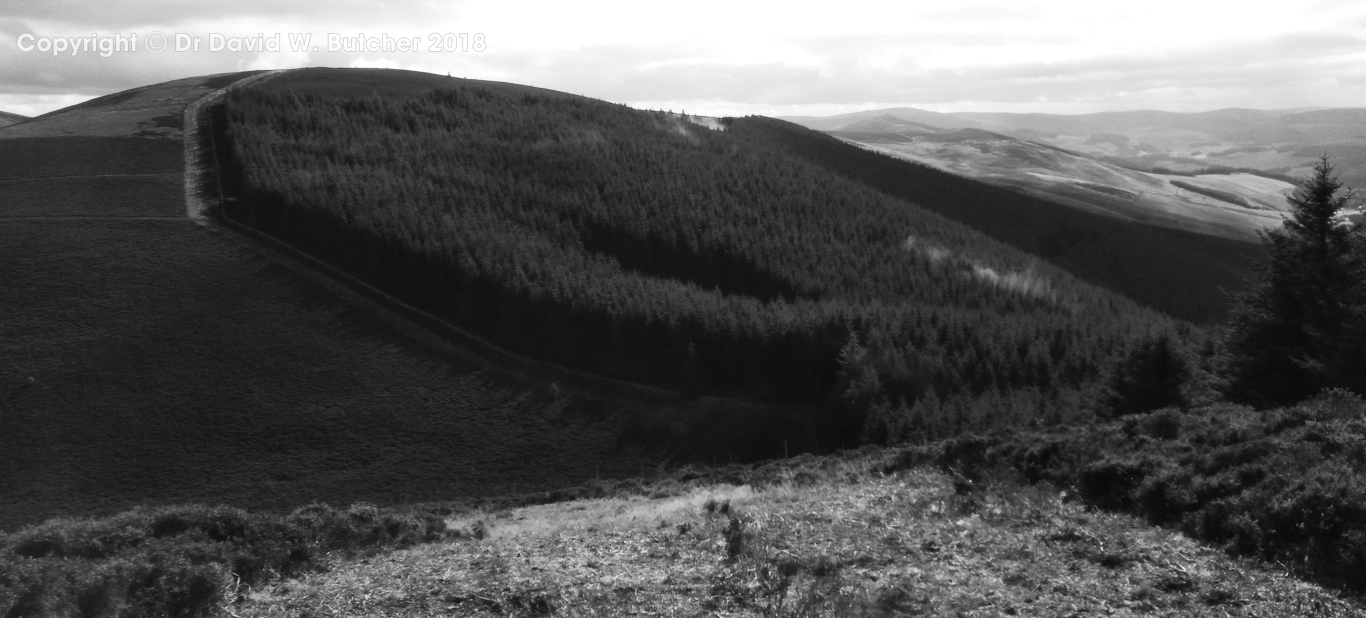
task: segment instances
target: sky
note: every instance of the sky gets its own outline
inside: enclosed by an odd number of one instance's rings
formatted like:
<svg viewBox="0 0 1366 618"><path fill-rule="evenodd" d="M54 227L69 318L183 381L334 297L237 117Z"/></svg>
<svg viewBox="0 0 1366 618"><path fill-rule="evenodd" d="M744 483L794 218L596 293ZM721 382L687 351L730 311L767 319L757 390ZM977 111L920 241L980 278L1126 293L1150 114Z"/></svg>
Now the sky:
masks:
<svg viewBox="0 0 1366 618"><path fill-rule="evenodd" d="M1366 1L1228 2L1148 0L1141 2L906 1L758 2L699 0L674 3L599 0L514 2L485 0L235 0L3 0L0 4L0 110L32 116L124 89L191 76L242 70L313 66L398 68L534 85L644 108L679 110L705 115L826 115L899 106L941 111L1076 113L1141 109L1187 112L1231 108L1366 107ZM343 43L359 39L376 47L348 52Z"/></svg>

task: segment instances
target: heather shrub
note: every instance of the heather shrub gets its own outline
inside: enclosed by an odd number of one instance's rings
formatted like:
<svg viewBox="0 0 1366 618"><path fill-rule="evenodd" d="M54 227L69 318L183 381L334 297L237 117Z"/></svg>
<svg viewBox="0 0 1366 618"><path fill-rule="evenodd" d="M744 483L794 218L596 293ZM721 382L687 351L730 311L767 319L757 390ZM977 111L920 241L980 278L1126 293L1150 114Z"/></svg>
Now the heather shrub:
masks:
<svg viewBox="0 0 1366 618"><path fill-rule="evenodd" d="M224 600L227 593L320 567L328 553L368 551L410 545L444 537L445 525L442 518L401 513L361 503L341 511L325 504L304 506L287 515L252 513L230 507L184 506L138 509L102 519L56 519L0 537L0 616L152 616L174 618L210 615Z"/></svg>

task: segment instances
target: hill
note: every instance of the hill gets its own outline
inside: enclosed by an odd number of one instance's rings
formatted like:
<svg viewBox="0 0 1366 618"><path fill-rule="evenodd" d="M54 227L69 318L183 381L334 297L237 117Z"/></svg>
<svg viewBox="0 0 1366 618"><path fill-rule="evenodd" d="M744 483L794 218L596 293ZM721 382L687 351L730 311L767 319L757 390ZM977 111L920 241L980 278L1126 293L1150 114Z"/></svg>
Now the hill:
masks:
<svg viewBox="0 0 1366 618"><path fill-rule="evenodd" d="M1141 111L1072 115L985 113L940 114L909 108L891 108L823 118L791 118L807 127L836 132L848 139L909 159L992 182L1019 187L1071 205L1183 229L1255 241L1252 231L1277 223L1275 211L1283 210L1286 185L1240 187L1238 200L1229 201L1197 192L1183 191L1167 177L1174 173L1184 176L1249 172L1288 183L1305 174L1314 159L1326 152L1333 157L1347 186L1366 186L1366 109L1276 110L1226 109L1200 113ZM920 123L938 130L926 135L964 128L992 131L1010 139L978 140L969 147L944 147L942 137L910 140L890 126L869 132L858 128L874 118ZM1032 145L1058 148L1076 159L1065 163L1047 153ZM1097 181L1088 169L1100 169L1115 181Z"/></svg>
<svg viewBox="0 0 1366 618"><path fill-rule="evenodd" d="M666 459L751 458L814 448L793 413L707 398L688 399L489 356L485 347L452 345L357 292L230 231L186 219L183 140L174 110L250 74L190 79L132 91L0 131L0 276L6 291L0 298L0 454L0 530L60 515L94 515L171 502L224 503L253 508L285 508L315 501L397 503L426 498L543 489L632 474Z"/></svg>
<svg viewBox="0 0 1366 618"><path fill-rule="evenodd" d="M944 432L959 424L997 425L1025 421L1045 401L1078 397L1104 374L1117 347L1173 325L1160 317L959 224L826 171L756 139L746 118L714 131L668 116L566 95L528 94L520 87L449 80L446 88L422 94L338 94L313 87L335 71L309 69L236 91L225 100L221 125L227 217L268 233L460 327L522 354L610 377L663 387L823 410L829 444L853 444L869 436ZM982 396L1005 398L1012 412L969 409ZM858 372L865 384L846 410L836 413ZM368 79L406 81L406 72L374 71ZM1089 413L1069 403L1060 414Z"/></svg>
<svg viewBox="0 0 1366 618"><path fill-rule="evenodd" d="M7 112L0 111L0 127L7 126L28 120L28 117Z"/></svg>
<svg viewBox="0 0 1366 618"><path fill-rule="evenodd" d="M828 133L872 150L999 185L1015 188L1042 198L1115 218L1255 243L1259 232L1279 225L1286 206L1285 196L1294 189L1292 183L1242 174L1164 175L1129 169L1116 164L1036 142L1024 141L980 129L964 129L950 131L874 133L842 129ZM1259 178L1252 182L1236 182L1243 178ZM851 125L850 129L865 126L862 122Z"/></svg>
<svg viewBox="0 0 1366 618"><path fill-rule="evenodd" d="M830 136L780 121L755 119L746 125L761 140L802 159L953 220L959 221L1010 245L1046 259L1085 280L1116 291L1175 316L1200 323L1214 323L1224 316L1227 291L1241 290L1252 265L1263 258L1259 245L1157 226L1136 224L1131 217L1119 218L1094 206L1079 208L920 165L855 146ZM1024 166L1031 157L1047 161L1070 157L1067 153L1017 141L1026 156L1002 158L1001 166ZM1102 191L1113 181L1107 170L1096 169L1092 188L1075 190L1091 199L1116 200ZM974 135L968 145L935 143L936 136L915 135L913 145L925 142L935 147L973 149Z"/></svg>

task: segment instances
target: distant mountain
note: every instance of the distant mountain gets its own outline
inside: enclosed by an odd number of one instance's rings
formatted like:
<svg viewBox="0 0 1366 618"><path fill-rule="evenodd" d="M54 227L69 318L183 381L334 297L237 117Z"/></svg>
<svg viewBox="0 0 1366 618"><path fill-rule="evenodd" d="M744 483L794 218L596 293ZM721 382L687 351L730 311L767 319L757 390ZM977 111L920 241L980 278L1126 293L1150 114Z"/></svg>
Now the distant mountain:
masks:
<svg viewBox="0 0 1366 618"><path fill-rule="evenodd" d="M18 123L28 119L28 117L7 112L0 111L0 128Z"/></svg>
<svg viewBox="0 0 1366 618"><path fill-rule="evenodd" d="M910 108L891 108L822 118L788 118L794 122L885 153L993 183L1019 188L1094 212L1231 238L1255 240L1255 231L1278 224L1286 193L1317 157L1328 154L1348 186L1366 188L1366 108L1306 108L1282 110L1224 109L1198 113L1180 113L1146 110L1073 115L966 112L945 114Z"/></svg>
<svg viewBox="0 0 1366 618"><path fill-rule="evenodd" d="M913 122L940 129L949 129L969 127L976 128L981 126L979 122L950 114L946 114L906 107L858 112L826 117L787 117L781 118L813 129L825 131L834 130L845 130L852 125L862 121L889 116L896 119Z"/></svg>

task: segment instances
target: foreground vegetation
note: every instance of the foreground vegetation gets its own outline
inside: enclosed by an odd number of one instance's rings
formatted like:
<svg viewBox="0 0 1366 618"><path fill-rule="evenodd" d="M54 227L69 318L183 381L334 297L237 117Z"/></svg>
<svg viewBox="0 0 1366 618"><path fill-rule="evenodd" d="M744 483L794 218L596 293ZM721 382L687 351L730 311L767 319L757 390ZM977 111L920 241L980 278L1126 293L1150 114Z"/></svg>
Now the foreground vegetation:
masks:
<svg viewBox="0 0 1366 618"><path fill-rule="evenodd" d="M99 520L53 520L8 536L0 535L0 615L16 618L30 616L188 617L212 614L237 591L323 567L336 556L407 546L444 537L444 521L385 511L360 503L342 511L319 504L298 509L286 516L250 513L229 507L166 507L142 509Z"/></svg>
<svg viewBox="0 0 1366 618"><path fill-rule="evenodd" d="M1102 508L1135 513L1156 524L1178 528L1189 535L1226 548L1230 552L1286 565L1304 574L1357 594L1366 593L1366 498L1366 402L1347 391L1331 391L1296 406L1257 412L1245 407L1222 404L1183 413L1175 409L1130 416L1113 422L1052 433L960 437L929 448L907 452L907 461L930 461L957 472L967 483L1010 475L1032 483L1044 481L1073 490L1084 501Z"/></svg>
<svg viewBox="0 0 1366 618"><path fill-rule="evenodd" d="M358 506L339 511L316 505L283 516L249 515L230 509L184 508L137 512L102 521L56 521L0 540L0 612L41 606L50 612L83 615L255 616L579 616L623 614L769 616L1033 615L1356 616L1366 609L1360 602L1294 579L1281 568L1234 557L1173 531L1148 526L1130 516L1093 508L1099 496L1083 482L1061 493L1049 484L1023 484L1005 437L985 449L963 446L985 442L958 441L927 448L866 450L825 457L804 456L757 465L703 469L687 467L653 479L600 483L565 493L511 496L499 501L420 507L405 514ZM1119 423L1095 429L1096 435L1125 431ZM917 463L932 459L949 469L948 474ZM1082 435L1052 434L1050 439L1085 441ZM963 467L968 450L980 455L973 467Z"/></svg>

